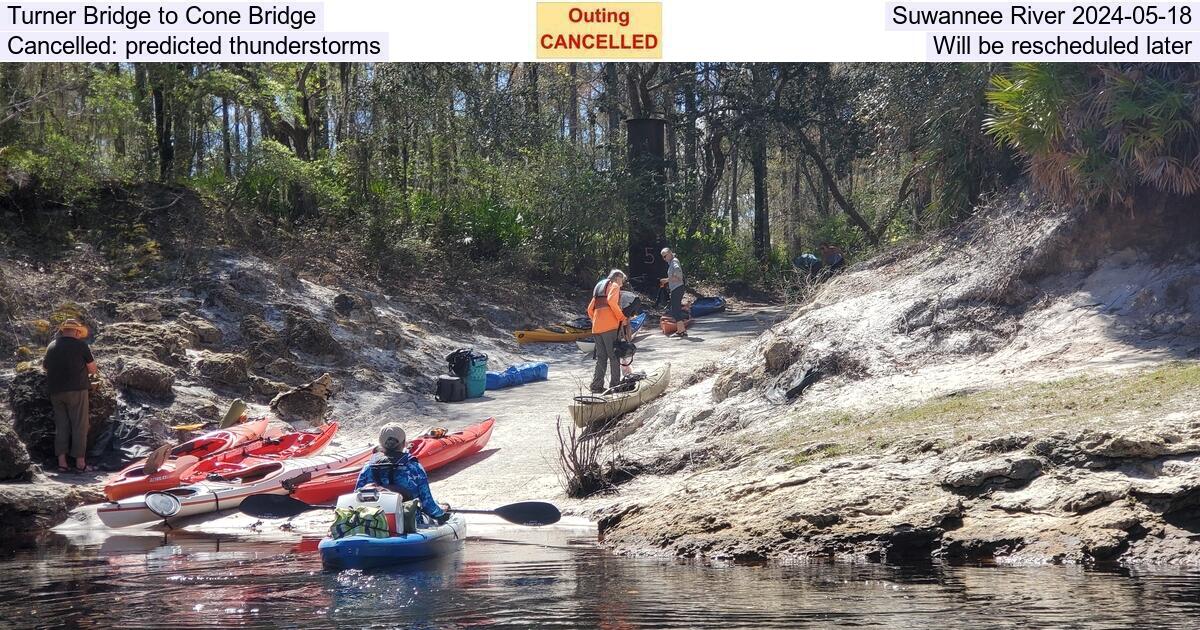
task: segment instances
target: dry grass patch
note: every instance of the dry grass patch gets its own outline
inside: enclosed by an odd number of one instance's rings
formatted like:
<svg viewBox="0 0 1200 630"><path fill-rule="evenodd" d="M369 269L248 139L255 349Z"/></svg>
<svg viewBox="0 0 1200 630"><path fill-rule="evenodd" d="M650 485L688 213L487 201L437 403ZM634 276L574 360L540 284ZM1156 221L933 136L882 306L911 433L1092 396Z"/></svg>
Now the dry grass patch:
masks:
<svg viewBox="0 0 1200 630"><path fill-rule="evenodd" d="M1045 431L1088 428L1115 428L1155 419L1172 412L1193 409L1200 394L1200 362L1187 361L1170 363L1158 368L1129 374L1097 374L1039 383L1025 383L1001 390L962 391L928 400L916 405L883 409L870 412L842 412L817 416L801 411L779 439L781 446L796 453L804 462L840 455L881 451L899 440L917 438L951 445L977 438L986 438L1019 431ZM836 443L837 449L813 447ZM809 431L795 431L796 426L807 427Z"/></svg>

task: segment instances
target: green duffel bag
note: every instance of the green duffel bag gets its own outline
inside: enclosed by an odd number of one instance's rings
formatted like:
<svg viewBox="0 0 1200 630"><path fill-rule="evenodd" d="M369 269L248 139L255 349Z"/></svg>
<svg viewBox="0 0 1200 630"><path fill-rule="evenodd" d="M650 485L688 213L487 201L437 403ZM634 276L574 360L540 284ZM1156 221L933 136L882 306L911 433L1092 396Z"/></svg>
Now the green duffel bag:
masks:
<svg viewBox="0 0 1200 630"><path fill-rule="evenodd" d="M377 506L359 506L357 507L340 507L335 509L335 519L330 529L330 538L337 539L354 535L364 535L376 538L386 538L392 536L384 510Z"/></svg>

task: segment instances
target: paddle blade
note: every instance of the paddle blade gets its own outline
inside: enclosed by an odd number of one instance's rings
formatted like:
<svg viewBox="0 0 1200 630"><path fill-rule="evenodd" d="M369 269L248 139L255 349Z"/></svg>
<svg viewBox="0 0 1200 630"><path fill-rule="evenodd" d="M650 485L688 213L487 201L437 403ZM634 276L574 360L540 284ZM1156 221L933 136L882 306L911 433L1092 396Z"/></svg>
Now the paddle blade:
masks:
<svg viewBox="0 0 1200 630"><path fill-rule="evenodd" d="M143 465L143 471L145 475L151 475L157 472L166 461L173 447L169 444L164 444L148 455Z"/></svg>
<svg viewBox="0 0 1200 630"><path fill-rule="evenodd" d="M224 429L237 424L242 415L246 410L246 403L240 399L235 399L232 403L220 423L219 428Z"/></svg>
<svg viewBox="0 0 1200 630"><path fill-rule="evenodd" d="M553 505L548 502L520 502L503 506L493 511L496 515L512 523L533 526L548 525L558 522L561 518L561 512Z"/></svg>
<svg viewBox="0 0 1200 630"><path fill-rule="evenodd" d="M295 516L307 511L317 509L331 509L335 506L312 505L286 495L257 494L250 496L243 500L239 507L240 511L255 518L286 518Z"/></svg>

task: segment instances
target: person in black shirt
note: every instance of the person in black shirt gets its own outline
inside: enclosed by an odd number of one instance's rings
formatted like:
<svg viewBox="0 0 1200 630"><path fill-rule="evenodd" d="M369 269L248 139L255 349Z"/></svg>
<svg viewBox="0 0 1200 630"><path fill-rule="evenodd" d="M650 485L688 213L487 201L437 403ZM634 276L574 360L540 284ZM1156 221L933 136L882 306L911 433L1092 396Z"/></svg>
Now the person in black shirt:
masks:
<svg viewBox="0 0 1200 630"><path fill-rule="evenodd" d="M88 335L88 328L78 321L71 318L59 326L59 334L48 346L43 362L54 415L55 429L55 451L60 472L68 472L67 456L68 452L75 460L76 469L82 472L90 470L85 460L89 422L89 375L97 372L97 366L89 347L84 340Z"/></svg>

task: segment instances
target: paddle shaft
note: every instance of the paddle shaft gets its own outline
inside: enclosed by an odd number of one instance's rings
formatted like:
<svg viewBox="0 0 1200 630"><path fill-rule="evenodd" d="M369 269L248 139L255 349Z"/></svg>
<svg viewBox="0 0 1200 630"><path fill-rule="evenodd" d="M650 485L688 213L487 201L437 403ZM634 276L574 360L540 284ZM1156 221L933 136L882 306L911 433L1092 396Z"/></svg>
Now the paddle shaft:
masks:
<svg viewBox="0 0 1200 630"><path fill-rule="evenodd" d="M448 511L451 513L464 514L499 515L504 516L498 513L503 509L489 510L452 508ZM319 509L334 509L337 507L332 505L312 505L305 511Z"/></svg>
<svg viewBox="0 0 1200 630"><path fill-rule="evenodd" d="M526 525L534 525L551 524L559 520L561 513L551 504L539 502L525 502L506 505L492 510L451 509L450 513L479 514L493 514L512 523ZM282 518L294 516L307 511L320 509L329 510L336 509L335 505L317 505L309 504L289 496L264 494L248 497L242 504L242 511L255 517Z"/></svg>
<svg viewBox="0 0 1200 630"><path fill-rule="evenodd" d="M488 510L468 509L452 508L448 511L452 513L469 514L496 514L498 510ZM336 509L337 506L333 505L315 505L309 504L308 508L303 511L308 511L322 509Z"/></svg>
<svg viewBox="0 0 1200 630"><path fill-rule="evenodd" d="M467 514L497 514L497 510L462 509L458 508L452 508L448 511L452 513ZM337 506L333 505L318 505L308 504L308 507L304 511L323 509L329 510L336 509Z"/></svg>

